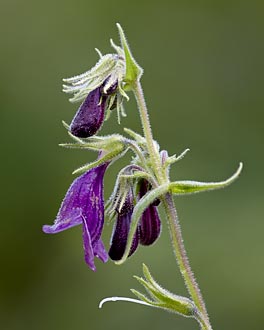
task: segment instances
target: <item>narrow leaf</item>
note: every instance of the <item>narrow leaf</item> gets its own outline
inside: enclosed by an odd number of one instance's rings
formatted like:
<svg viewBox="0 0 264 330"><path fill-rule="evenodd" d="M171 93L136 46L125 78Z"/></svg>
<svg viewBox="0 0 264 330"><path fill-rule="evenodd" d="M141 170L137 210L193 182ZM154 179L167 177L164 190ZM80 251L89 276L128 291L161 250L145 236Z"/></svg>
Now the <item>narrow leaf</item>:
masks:
<svg viewBox="0 0 264 330"><path fill-rule="evenodd" d="M143 71L138 65L133 57L128 45L124 32L122 28L118 22L117 24L116 23L117 27L118 28L122 46L125 54L126 64L126 70L125 79L124 79L127 83L131 84L133 83L141 77Z"/></svg>
<svg viewBox="0 0 264 330"><path fill-rule="evenodd" d="M191 194L200 192L205 191L213 190L223 188L229 185L235 181L238 177L242 171L243 165L241 162L237 170L231 177L226 180L219 182L211 182L205 183L207 182L187 181L180 181L172 182L170 185L170 191L174 194L178 195L185 194Z"/></svg>

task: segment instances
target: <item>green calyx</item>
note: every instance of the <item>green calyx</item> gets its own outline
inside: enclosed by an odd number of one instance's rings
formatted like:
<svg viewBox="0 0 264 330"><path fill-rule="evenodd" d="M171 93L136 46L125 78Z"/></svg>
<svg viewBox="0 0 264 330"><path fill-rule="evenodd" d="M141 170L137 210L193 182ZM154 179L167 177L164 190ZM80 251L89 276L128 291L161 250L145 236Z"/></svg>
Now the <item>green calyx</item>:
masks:
<svg viewBox="0 0 264 330"><path fill-rule="evenodd" d="M179 314L186 317L194 317L195 311L196 311L196 307L192 300L182 296L176 295L163 288L155 281L150 272L147 266L143 263L143 273L145 278L134 276L145 289L148 295L148 296L145 295L136 290L132 289L131 291L141 300L151 305L151 306L159 308Z"/></svg>
<svg viewBox="0 0 264 330"><path fill-rule="evenodd" d="M68 132L71 137L77 142L75 143L70 143L60 144L60 146L68 148L81 149L97 151L102 153L101 157L95 161L84 165L75 170L72 174L80 174L85 172L93 168L103 164L114 160L124 155L128 149L127 144L125 139L122 135L116 134L111 135L107 136L94 136L89 138L83 139L77 138Z"/></svg>
<svg viewBox="0 0 264 330"><path fill-rule="evenodd" d="M68 133L72 139L73 139L77 142L75 143L68 143L60 144L60 146L68 148L81 149L85 149L97 151L101 151L100 150L108 152L114 150L119 149L123 150L126 146L126 140L122 135L116 134L109 135L105 136L94 136L87 138L80 138L76 137L68 131Z"/></svg>
<svg viewBox="0 0 264 330"><path fill-rule="evenodd" d="M124 90L130 90L135 82L140 79L141 75L142 77L143 70L137 63L133 57L133 56L130 50L123 30L120 24L118 23L116 24L118 29L121 41L121 44L125 55L126 69L125 74L124 81L126 84L124 88L126 89Z"/></svg>

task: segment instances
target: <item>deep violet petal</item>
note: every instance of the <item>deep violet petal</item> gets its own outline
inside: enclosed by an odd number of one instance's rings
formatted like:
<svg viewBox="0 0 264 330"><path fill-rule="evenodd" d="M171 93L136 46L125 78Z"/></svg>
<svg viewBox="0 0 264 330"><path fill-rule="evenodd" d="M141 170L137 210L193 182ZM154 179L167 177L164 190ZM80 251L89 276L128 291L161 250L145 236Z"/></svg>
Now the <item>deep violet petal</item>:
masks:
<svg viewBox="0 0 264 330"><path fill-rule="evenodd" d="M125 250L127 242L128 235L130 227L132 212L134 211L132 210L129 212L124 214L118 214L117 220L113 231L109 253L109 257L113 260L119 260L123 257ZM133 241L130 251L129 256L131 256L135 251L138 245L138 232L136 232Z"/></svg>
<svg viewBox="0 0 264 330"><path fill-rule="evenodd" d="M108 261L108 254L101 239L99 239L95 244L93 248L94 254L97 257L103 261L104 263Z"/></svg>
<svg viewBox="0 0 264 330"><path fill-rule="evenodd" d="M55 221L54 225L44 225L42 228L43 232L47 233L48 234L54 234L65 230L77 225L80 225L82 222L81 211L78 207L77 209L73 209L72 212L69 212L67 217L59 219L61 220L59 221Z"/></svg>
<svg viewBox="0 0 264 330"><path fill-rule="evenodd" d="M117 220L114 228L111 241L109 253L109 257L113 260L119 260L122 258L126 248L129 231L134 207L133 194L132 188L128 194L127 193L126 199L119 213L117 210ZM139 241L139 235L138 228L134 236L130 250L129 257L136 251Z"/></svg>
<svg viewBox="0 0 264 330"><path fill-rule="evenodd" d="M160 234L161 230L161 222L159 216L158 211L156 207L152 205L151 205L143 212L139 225L140 245L146 245L147 246L153 244L158 238Z"/></svg>
<svg viewBox="0 0 264 330"><path fill-rule="evenodd" d="M81 138L86 138L91 136L98 132L103 123L105 110L106 101L106 97L101 95L101 91L102 87L100 86L94 90L90 92L84 101L79 108L72 121L70 125L70 132L74 135Z"/></svg>
<svg viewBox="0 0 264 330"><path fill-rule="evenodd" d="M94 271L96 271L96 268L94 262L94 253L91 241L91 239L88 227L87 228L87 224L84 220L83 222L83 239L84 257L85 261L90 268Z"/></svg>
<svg viewBox="0 0 264 330"><path fill-rule="evenodd" d="M103 179L104 173L108 164L104 164L95 168L94 168L75 179L68 190L64 198L54 223L52 226L44 225L42 230L46 233L56 233L70 228L77 225L79 225L83 222L82 216L85 217L91 235L92 243L96 241L100 238L104 220L103 213L104 215L103 186Z"/></svg>
<svg viewBox="0 0 264 330"><path fill-rule="evenodd" d="M104 222L104 210L103 187L103 177L108 164L107 163L100 166L89 171L90 175L88 179L84 184L81 189L79 195L79 202L83 211L84 219L87 223L92 242L92 245L99 240L102 230Z"/></svg>
<svg viewBox="0 0 264 330"><path fill-rule="evenodd" d="M95 168L94 168L75 179L68 190L64 198L54 223L52 226L44 225L42 230L46 233L53 234L70 228L77 225L83 224L83 244L86 262L91 269L95 271L94 258L95 256L99 258L104 262L108 260L108 255L100 238L104 222L104 210L103 187L103 179L105 171L109 163L105 163Z"/></svg>
<svg viewBox="0 0 264 330"><path fill-rule="evenodd" d="M159 216L158 211L156 206L158 205L160 201L158 199L152 203L143 213L141 217L141 219L139 223L139 234L140 244L143 245L150 245L154 243L156 241L160 234L161 230L161 222ZM144 179L140 181L139 198L141 198L148 192L150 188L150 183L146 180Z"/></svg>

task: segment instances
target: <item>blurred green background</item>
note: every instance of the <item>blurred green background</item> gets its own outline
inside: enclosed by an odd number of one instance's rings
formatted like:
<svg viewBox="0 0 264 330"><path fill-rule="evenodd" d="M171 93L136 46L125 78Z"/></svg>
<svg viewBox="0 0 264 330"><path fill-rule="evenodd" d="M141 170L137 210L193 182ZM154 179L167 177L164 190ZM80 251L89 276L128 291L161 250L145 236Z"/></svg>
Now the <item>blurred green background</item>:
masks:
<svg viewBox="0 0 264 330"><path fill-rule="evenodd" d="M99 310L98 303L103 297L115 295L130 296L129 288L140 288L132 276L141 274L141 263L145 262L162 285L178 294L186 294L171 248L165 218L161 237L154 247L142 248L123 266L97 261L97 272L93 273L84 263L80 228L75 228L55 236L43 235L41 226L53 222L62 199L73 178L70 173L73 169L95 157L94 153L60 149L57 143L69 141L61 120L70 121L77 107L69 103L66 96L61 91L61 79L83 72L97 62L96 46L104 53L110 52L109 38L118 39L115 23L120 22L125 30L135 57L145 71L142 81L149 109L155 138L172 154L189 147L192 151L172 169L172 179L220 180L232 175L240 160L244 162L243 174L235 184L224 190L187 197L181 197L176 200L186 245L192 266L205 298L214 329L264 329L263 196L263 151L264 129L263 58L264 6L262 1L158 1L22 0L0 0L0 40L1 44L0 63L1 174L0 287L0 327L5 330L114 329L124 327L128 329L199 329L195 321L145 307L126 303L112 303ZM141 130L134 99L126 105L128 115L119 127L114 116L105 124L101 133L122 132L123 126ZM117 171L130 159L130 155L109 169L105 179L105 195L109 196ZM104 241L108 248L112 228L106 225L104 231Z"/></svg>

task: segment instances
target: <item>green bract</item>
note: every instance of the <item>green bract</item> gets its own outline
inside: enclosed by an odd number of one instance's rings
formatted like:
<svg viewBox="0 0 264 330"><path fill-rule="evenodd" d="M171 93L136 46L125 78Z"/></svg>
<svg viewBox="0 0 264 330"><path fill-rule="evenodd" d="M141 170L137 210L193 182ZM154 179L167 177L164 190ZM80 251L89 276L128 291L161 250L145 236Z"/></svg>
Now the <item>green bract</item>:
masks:
<svg viewBox="0 0 264 330"><path fill-rule="evenodd" d="M239 176L241 172L243 167L243 163L240 163L238 168L236 172L229 178L226 180L218 182L207 182L187 181L178 181L170 183L170 190L173 194L178 195L187 194L191 194L205 191L214 190L226 187L227 186L234 182Z"/></svg>
<svg viewBox="0 0 264 330"><path fill-rule="evenodd" d="M120 24L118 22L117 25L119 31L122 47L124 51L126 63L126 71L125 75L124 80L127 84L126 87L131 88L137 80L139 80L143 73L143 69L138 65L133 57L128 45L124 32Z"/></svg>
<svg viewBox="0 0 264 330"><path fill-rule="evenodd" d="M194 317L197 309L194 303L190 299L174 294L163 288L155 281L150 272L147 266L143 263L143 271L145 279L137 276L133 276L139 281L139 283L143 285L149 296L144 295L137 290L131 289L132 292L140 299L148 303L154 307L162 308L168 311L174 312L186 317Z"/></svg>

